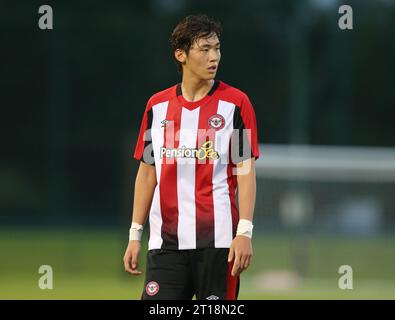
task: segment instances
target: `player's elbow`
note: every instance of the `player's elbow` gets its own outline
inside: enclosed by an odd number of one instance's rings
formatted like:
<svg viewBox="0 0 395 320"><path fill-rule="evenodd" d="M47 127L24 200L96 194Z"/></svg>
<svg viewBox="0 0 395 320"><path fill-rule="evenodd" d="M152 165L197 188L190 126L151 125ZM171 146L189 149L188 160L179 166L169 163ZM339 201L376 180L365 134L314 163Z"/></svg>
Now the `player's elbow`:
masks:
<svg viewBox="0 0 395 320"><path fill-rule="evenodd" d="M140 165L136 179L136 185L140 184L146 188L153 188L155 187L157 183L156 172L155 166L147 164L141 161Z"/></svg>

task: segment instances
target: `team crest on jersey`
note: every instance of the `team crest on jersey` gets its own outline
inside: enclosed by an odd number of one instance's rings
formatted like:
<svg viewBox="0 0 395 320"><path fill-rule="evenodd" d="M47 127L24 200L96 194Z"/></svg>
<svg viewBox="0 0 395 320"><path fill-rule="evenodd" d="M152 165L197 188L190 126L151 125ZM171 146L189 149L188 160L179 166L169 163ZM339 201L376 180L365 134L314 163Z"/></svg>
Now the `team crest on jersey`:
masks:
<svg viewBox="0 0 395 320"><path fill-rule="evenodd" d="M212 115L208 120L208 127L213 129L218 130L222 129L225 125L225 120L223 116L219 114L214 114L216 115Z"/></svg>
<svg viewBox="0 0 395 320"><path fill-rule="evenodd" d="M154 281L150 281L146 286L146 292L149 296L153 296L157 294L159 291L159 285L158 283Z"/></svg>

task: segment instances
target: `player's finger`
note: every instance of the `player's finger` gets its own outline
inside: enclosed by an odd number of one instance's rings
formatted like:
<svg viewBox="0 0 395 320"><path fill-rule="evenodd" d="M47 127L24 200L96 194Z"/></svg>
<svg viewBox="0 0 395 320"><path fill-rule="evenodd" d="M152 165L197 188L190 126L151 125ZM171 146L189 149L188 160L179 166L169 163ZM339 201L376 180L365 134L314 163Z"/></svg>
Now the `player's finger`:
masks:
<svg viewBox="0 0 395 320"><path fill-rule="evenodd" d="M136 268L134 268L130 267L130 263L129 266L125 267L125 270L129 273L133 275L139 275L143 273L141 271L137 269L137 265Z"/></svg>
<svg viewBox="0 0 395 320"><path fill-rule="evenodd" d="M137 268L138 263L136 255L133 255L131 261L131 266L133 270Z"/></svg>
<svg viewBox="0 0 395 320"><path fill-rule="evenodd" d="M233 266L231 274L232 276L236 276L240 267L240 256L237 254L236 253Z"/></svg>
<svg viewBox="0 0 395 320"><path fill-rule="evenodd" d="M133 275L138 275L142 274L142 272L136 269L134 270L132 269L130 273Z"/></svg>
<svg viewBox="0 0 395 320"><path fill-rule="evenodd" d="M228 257L228 262L231 262L233 260L234 256L234 251L233 247L230 247Z"/></svg>
<svg viewBox="0 0 395 320"><path fill-rule="evenodd" d="M242 257L241 266L242 271L244 271L246 268L247 262L248 264L248 254L246 254Z"/></svg>
<svg viewBox="0 0 395 320"><path fill-rule="evenodd" d="M252 255L248 255L248 256L245 262L244 269L247 269L249 266L251 261Z"/></svg>
<svg viewBox="0 0 395 320"><path fill-rule="evenodd" d="M124 260L124 267L125 271L131 273L132 271L131 267L130 266L130 259L129 257L125 257Z"/></svg>
<svg viewBox="0 0 395 320"><path fill-rule="evenodd" d="M142 272L137 269L138 267L138 262L137 255L133 255L131 261L131 273L134 275L138 275L142 273Z"/></svg>
<svg viewBox="0 0 395 320"><path fill-rule="evenodd" d="M243 270L244 271L247 258L248 258L247 255L246 256L245 254L241 256L240 261L240 265L239 272L240 274Z"/></svg>

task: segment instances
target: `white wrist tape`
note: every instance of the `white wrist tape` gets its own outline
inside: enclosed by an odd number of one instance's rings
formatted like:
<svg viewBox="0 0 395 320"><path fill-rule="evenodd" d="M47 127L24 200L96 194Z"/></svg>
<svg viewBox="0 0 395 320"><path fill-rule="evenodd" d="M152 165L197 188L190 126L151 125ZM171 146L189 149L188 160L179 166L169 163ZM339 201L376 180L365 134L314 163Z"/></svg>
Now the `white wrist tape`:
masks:
<svg viewBox="0 0 395 320"><path fill-rule="evenodd" d="M137 223L133 222L132 221L131 227L129 231L129 241L134 240L141 241L142 236L143 232L143 226Z"/></svg>
<svg viewBox="0 0 395 320"><path fill-rule="evenodd" d="M252 234L253 226L252 222L246 219L240 219L238 224L236 236L240 235L245 236L251 239L252 238Z"/></svg>

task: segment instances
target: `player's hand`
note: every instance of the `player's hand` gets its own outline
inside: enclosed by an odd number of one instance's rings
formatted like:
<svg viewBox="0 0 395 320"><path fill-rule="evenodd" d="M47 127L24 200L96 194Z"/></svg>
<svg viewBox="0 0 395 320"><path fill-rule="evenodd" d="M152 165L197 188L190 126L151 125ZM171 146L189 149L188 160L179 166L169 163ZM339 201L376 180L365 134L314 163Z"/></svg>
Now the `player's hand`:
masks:
<svg viewBox="0 0 395 320"><path fill-rule="evenodd" d="M249 267L253 255L252 244L251 239L245 236L240 235L235 237L232 242L229 252L228 259L228 263L234 260L233 267L231 273L232 276L240 275L240 274Z"/></svg>
<svg viewBox="0 0 395 320"><path fill-rule="evenodd" d="M124 263L125 271L130 273L133 275L138 275L142 274L142 272L138 270L138 258L140 251L141 245L140 241L134 240L130 240L123 259Z"/></svg>

